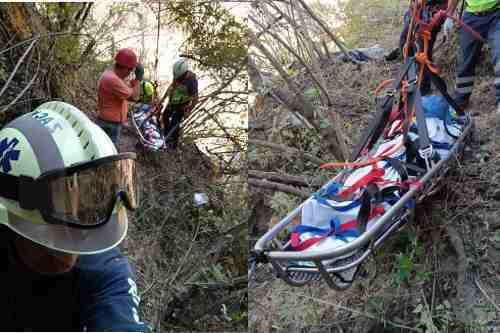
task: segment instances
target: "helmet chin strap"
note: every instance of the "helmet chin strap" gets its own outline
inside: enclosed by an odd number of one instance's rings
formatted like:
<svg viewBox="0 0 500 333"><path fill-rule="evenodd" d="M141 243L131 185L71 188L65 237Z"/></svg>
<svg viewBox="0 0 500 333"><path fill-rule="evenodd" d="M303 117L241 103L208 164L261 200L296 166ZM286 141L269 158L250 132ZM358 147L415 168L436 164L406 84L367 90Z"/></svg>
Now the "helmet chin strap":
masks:
<svg viewBox="0 0 500 333"><path fill-rule="evenodd" d="M21 236L16 234L14 241L15 250L22 261L30 270L42 274L50 274L48 275L67 273L74 267L78 258L78 255L61 252L53 250L38 244Z"/></svg>

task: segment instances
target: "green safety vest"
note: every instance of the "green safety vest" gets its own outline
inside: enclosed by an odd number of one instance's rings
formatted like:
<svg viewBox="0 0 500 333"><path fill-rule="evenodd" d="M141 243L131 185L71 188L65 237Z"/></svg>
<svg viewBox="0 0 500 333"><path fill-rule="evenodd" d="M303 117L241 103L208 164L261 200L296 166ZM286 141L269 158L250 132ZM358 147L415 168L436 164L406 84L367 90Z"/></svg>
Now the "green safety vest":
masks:
<svg viewBox="0 0 500 333"><path fill-rule="evenodd" d="M476 13L487 11L495 8L499 6L500 2L500 0L466 0L466 4L467 4L466 10L469 12Z"/></svg>
<svg viewBox="0 0 500 333"><path fill-rule="evenodd" d="M191 101L192 97L189 93L187 88L184 84L180 83L182 84L176 84L170 97L170 101L169 104L174 105L180 105L185 104Z"/></svg>

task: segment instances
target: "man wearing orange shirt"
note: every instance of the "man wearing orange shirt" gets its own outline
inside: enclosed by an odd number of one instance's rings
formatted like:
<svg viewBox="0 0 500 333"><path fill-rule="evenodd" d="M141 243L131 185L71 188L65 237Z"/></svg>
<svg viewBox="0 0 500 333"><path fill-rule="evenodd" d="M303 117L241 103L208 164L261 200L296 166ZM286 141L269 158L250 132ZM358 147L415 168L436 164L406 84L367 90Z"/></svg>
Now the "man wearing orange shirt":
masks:
<svg viewBox="0 0 500 333"><path fill-rule="evenodd" d="M125 48L118 51L115 57L115 63L112 69L106 70L101 76L98 83L98 118L96 123L107 133L115 145L119 145L122 124L127 121L128 107L128 100L132 101L138 97L139 91L139 82L143 79L144 73L144 67L138 62L137 57L132 49ZM128 83L125 80L135 68L135 79Z"/></svg>

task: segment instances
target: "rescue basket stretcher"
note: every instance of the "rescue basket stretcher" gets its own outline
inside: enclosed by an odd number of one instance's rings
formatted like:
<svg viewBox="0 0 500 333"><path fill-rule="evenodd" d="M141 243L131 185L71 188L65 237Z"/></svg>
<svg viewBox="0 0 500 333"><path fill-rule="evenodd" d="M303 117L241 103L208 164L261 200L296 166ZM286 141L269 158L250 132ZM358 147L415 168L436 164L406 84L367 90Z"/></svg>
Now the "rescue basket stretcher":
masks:
<svg viewBox="0 0 500 333"><path fill-rule="evenodd" d="M291 240L286 241L284 245L278 240L278 236L283 234L301 214L303 207L314 198L309 198L291 212L257 241L254 247L254 253L258 256L263 256L264 260L271 264L278 278L293 286L301 286L313 281L324 280L331 288L342 290L351 286L363 262L390 236L411 220L413 216L414 206L411 202L418 203L430 194L434 192L445 174L463 151L466 139L471 132L472 122L468 117L461 135L455 142L450 150L450 154L445 158L440 160L418 180L418 186L413 186L394 204L369 228L361 234L342 245L320 250L289 251ZM323 189L342 176L343 171L331 181L324 185Z"/></svg>
<svg viewBox="0 0 500 333"><path fill-rule="evenodd" d="M415 205L438 190L442 182L442 178L464 151L465 143L473 128L472 120L448 93L445 81L439 77L439 70L428 56L432 31L443 23L446 17L454 18L442 9L429 19L421 15L426 1L410 1L411 19L403 52L403 63L397 76L393 79L384 81L375 91L376 96L383 88L385 95L377 100L377 112L354 151L349 163L330 163L331 167L346 167L337 176L290 213L257 241L250 257L249 282L258 263L270 263L277 276L292 286L301 286L313 281L325 281L331 288L342 290L350 287L358 274L361 266L387 238L413 219ZM425 77L425 71L435 88L441 93L434 108L425 108L425 97L421 96L420 86ZM387 154L374 150L377 145L384 144L384 140L392 140L401 133L402 139L397 147L404 147L405 151L398 155L393 149ZM462 27L481 40L482 38L463 22L459 22ZM444 112L442 107L443 103L447 106Z"/></svg>
<svg viewBox="0 0 500 333"><path fill-rule="evenodd" d="M131 109L129 119L141 145L146 149L152 151L160 151L165 149L165 144L166 140L158 123L157 115L159 112L159 106L142 103L135 103Z"/></svg>

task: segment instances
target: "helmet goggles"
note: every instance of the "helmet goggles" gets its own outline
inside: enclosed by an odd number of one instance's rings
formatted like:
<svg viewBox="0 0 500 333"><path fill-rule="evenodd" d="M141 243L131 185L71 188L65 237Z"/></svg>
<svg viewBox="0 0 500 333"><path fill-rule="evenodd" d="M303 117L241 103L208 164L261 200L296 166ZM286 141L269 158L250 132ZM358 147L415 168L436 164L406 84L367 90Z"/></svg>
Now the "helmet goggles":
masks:
<svg viewBox="0 0 500 333"><path fill-rule="evenodd" d="M21 208L31 210L38 209L45 220L48 224L64 225L82 229L99 227L110 221L116 205L120 203L130 210L135 210L137 206L137 178L135 160L137 156L133 153L124 153L76 164L66 168L53 170L44 173L35 179L27 176L16 176L0 173L0 196L18 201Z"/></svg>

